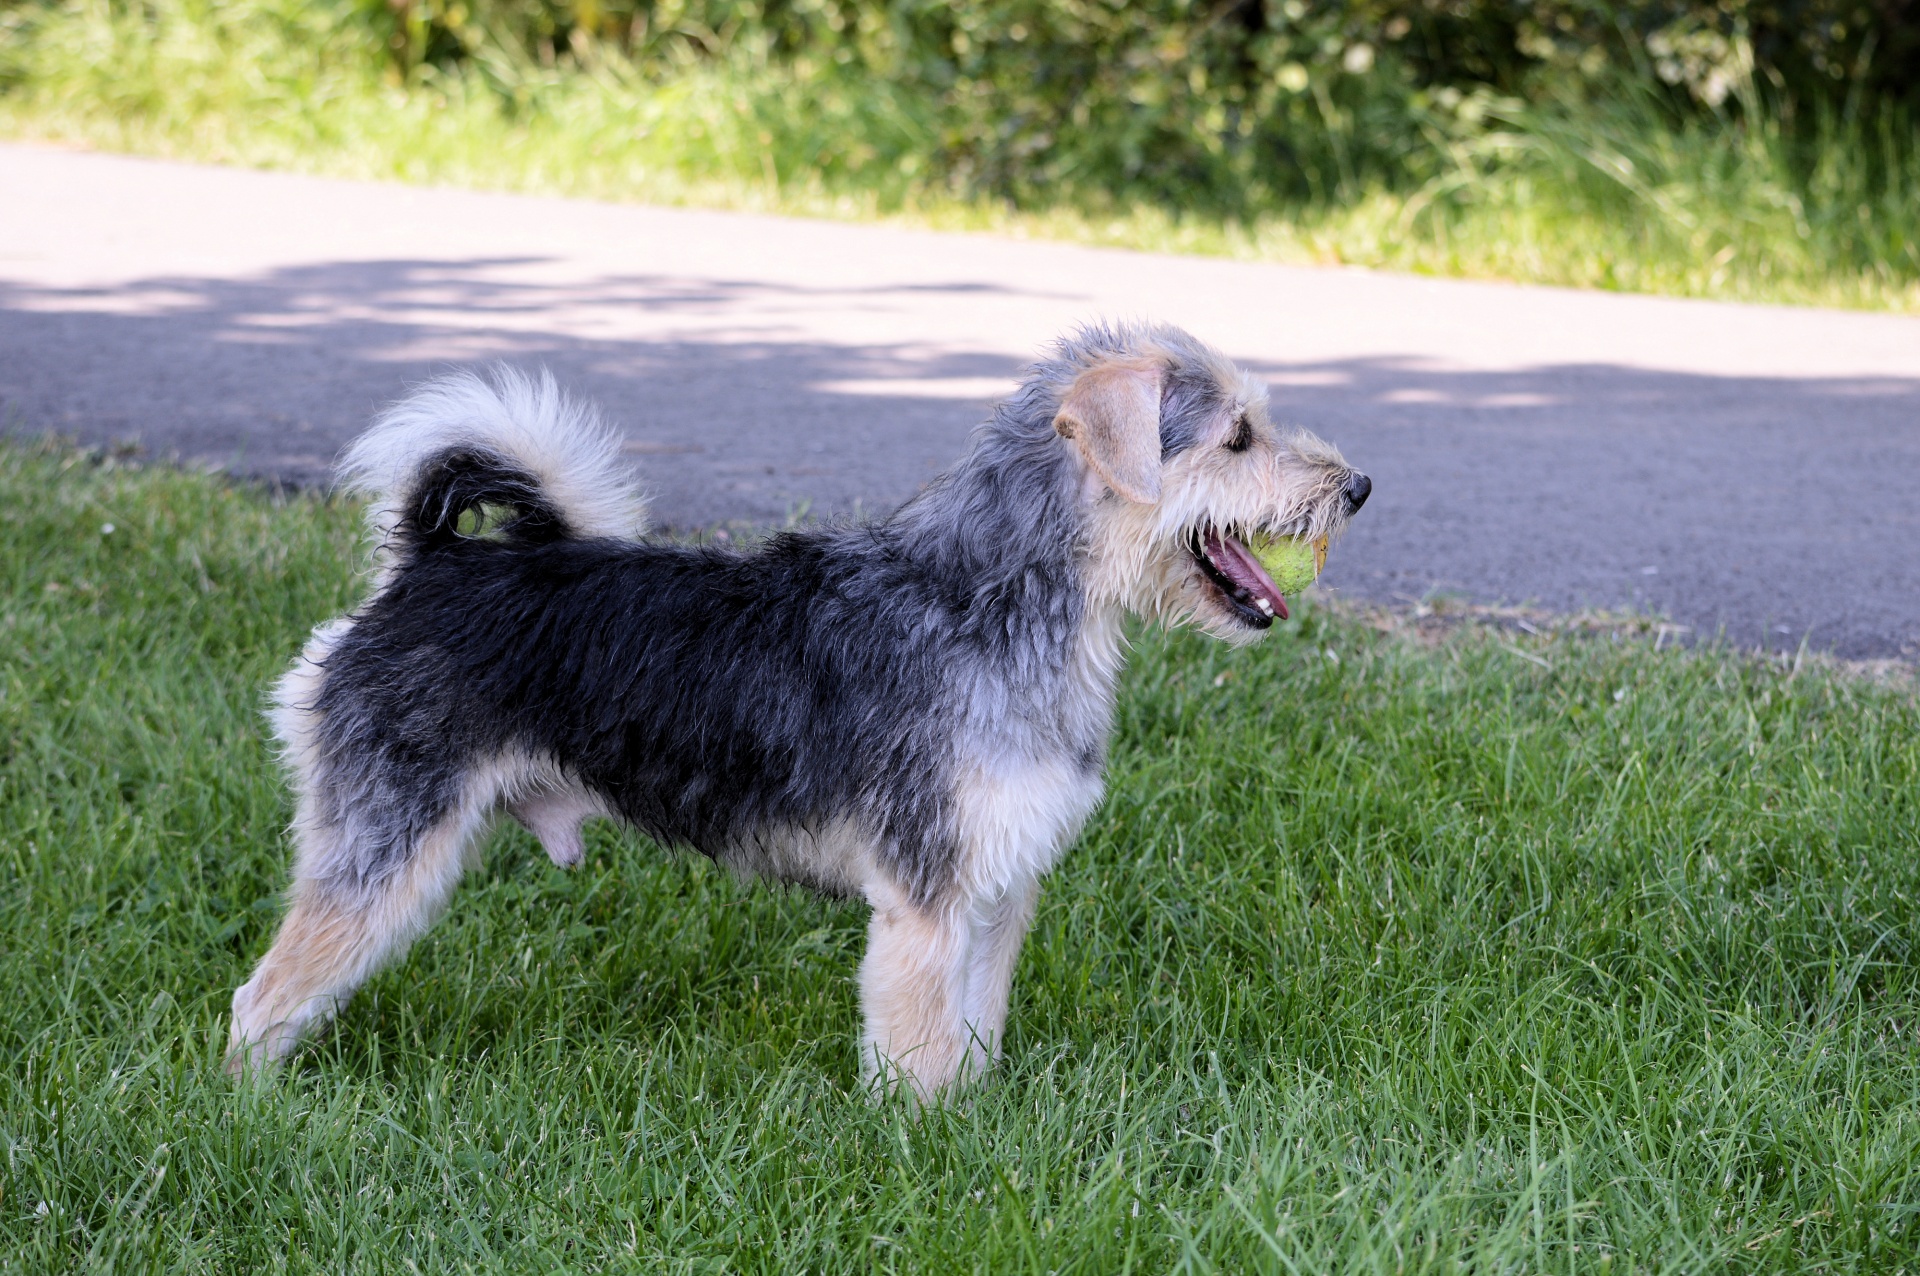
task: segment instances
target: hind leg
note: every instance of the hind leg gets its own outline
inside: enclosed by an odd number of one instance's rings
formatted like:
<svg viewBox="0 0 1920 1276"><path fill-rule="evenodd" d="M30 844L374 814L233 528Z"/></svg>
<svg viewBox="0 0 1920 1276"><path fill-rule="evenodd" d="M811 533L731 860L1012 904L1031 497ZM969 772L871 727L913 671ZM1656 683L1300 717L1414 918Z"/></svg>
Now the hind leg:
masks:
<svg viewBox="0 0 1920 1276"><path fill-rule="evenodd" d="M227 1070L237 1075L285 1059L311 1029L330 1018L371 974L401 953L439 917L463 872L468 847L485 821L486 808L470 804L446 817L412 843L402 864L368 882L338 869L351 858L338 829L317 829L303 820L291 907L273 944L248 981L235 993Z"/></svg>

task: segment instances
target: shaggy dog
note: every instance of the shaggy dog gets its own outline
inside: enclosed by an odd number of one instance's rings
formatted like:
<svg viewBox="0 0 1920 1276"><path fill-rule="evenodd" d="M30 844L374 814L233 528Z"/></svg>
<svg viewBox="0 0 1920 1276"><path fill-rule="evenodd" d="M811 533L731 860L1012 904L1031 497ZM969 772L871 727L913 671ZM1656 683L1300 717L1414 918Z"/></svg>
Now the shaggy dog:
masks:
<svg viewBox="0 0 1920 1276"><path fill-rule="evenodd" d="M748 550L646 539L615 438L545 378L455 376L433 383L380 418L345 457L347 483L370 494L377 549L371 594L355 613L320 627L277 690L274 722L298 798L291 907L272 947L234 999L229 1068L242 1072L283 1058L380 966L403 952L447 904L479 836L502 810L527 826L559 866L580 862L582 820L604 815L742 870L866 900L873 909L860 979L865 1077L931 1099L998 1056L1014 968L1042 878L1100 800L1126 613L1198 627L1233 644L1254 642L1288 609L1246 542L1264 536L1323 538L1340 530L1371 488L1327 443L1269 423L1264 389L1199 340L1164 326L1098 327L1063 338L977 433L960 464L883 522L787 530Z"/></svg>

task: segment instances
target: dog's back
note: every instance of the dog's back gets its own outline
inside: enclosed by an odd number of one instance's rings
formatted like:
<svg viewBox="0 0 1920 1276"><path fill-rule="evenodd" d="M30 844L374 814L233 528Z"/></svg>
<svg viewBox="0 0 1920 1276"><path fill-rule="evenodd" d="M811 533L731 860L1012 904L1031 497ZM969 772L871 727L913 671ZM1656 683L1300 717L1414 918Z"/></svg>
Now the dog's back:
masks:
<svg viewBox="0 0 1920 1276"><path fill-rule="evenodd" d="M908 571L895 571L881 612L849 602L851 579L873 569L867 536L827 530L785 533L757 552L604 539L520 539L511 533L413 543L349 626L334 638L318 676L298 680L303 703L287 706L311 741L313 794L328 822L379 810L382 821L341 846L342 870L364 877L386 873L463 799L477 776L501 776L509 805L525 790L579 786L653 838L723 858L808 821L854 817L880 830L901 861L937 854L940 796L932 781L947 770L948 741L931 727L939 698L939 605ZM930 791L916 793L905 777L919 777Z"/></svg>

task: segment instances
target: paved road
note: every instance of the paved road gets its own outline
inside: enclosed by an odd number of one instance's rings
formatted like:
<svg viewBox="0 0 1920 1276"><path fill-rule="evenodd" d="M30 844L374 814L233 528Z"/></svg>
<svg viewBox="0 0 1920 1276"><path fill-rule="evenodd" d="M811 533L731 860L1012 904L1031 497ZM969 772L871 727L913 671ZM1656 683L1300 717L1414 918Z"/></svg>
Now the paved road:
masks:
<svg viewBox="0 0 1920 1276"><path fill-rule="evenodd" d="M893 506L949 461L1024 360L1052 334L1089 316L1150 316L1186 325L1269 377L1282 413L1332 438L1376 480L1375 496L1328 568L1328 586L1387 601L1449 589L1483 601L1654 609L1745 644L1812 644L1850 656L1920 655L1920 319L1729 305L1192 259L785 219L363 184L0 145L0 393L8 429L65 431L91 441L137 439L153 452L301 482L321 481L335 452L377 407L435 369L482 358L545 364L608 406L656 495L657 517L677 526Z"/></svg>

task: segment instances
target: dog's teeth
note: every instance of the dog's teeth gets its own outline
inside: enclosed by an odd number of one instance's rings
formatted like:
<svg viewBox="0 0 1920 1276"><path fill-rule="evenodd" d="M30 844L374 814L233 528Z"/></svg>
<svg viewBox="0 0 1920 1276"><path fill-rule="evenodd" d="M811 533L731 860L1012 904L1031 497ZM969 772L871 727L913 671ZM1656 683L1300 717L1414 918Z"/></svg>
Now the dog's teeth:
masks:
<svg viewBox="0 0 1920 1276"><path fill-rule="evenodd" d="M1263 597L1256 599L1256 604L1261 611L1270 617L1273 613L1273 608L1268 600Z"/></svg>

